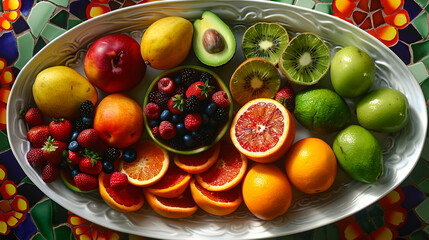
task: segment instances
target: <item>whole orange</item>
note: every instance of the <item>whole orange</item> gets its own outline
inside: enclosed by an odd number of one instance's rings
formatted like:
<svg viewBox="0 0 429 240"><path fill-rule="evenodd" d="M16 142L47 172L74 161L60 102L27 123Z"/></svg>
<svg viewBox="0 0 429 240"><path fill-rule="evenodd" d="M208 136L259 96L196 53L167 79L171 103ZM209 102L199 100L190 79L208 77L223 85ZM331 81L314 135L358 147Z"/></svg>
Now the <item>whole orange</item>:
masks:
<svg viewBox="0 0 429 240"><path fill-rule="evenodd" d="M285 166L287 175L292 184L299 190L305 193L318 193L327 190L333 183L336 177L337 169L337 163L335 155L331 147L324 141L318 138L304 138L295 143L289 150L285 157Z"/></svg>
<svg viewBox="0 0 429 240"><path fill-rule="evenodd" d="M292 198L292 191L291 186L287 178L286 174L275 165L271 164L256 163L250 167L243 181L242 189L243 199L250 212L260 219L267 220L271 220L285 213L291 204Z"/></svg>
<svg viewBox="0 0 429 240"><path fill-rule="evenodd" d="M140 105L136 101L124 94L120 93L115 93L107 96L103 99L96 108L93 125L94 128L98 133L103 141L109 146L119 148L126 148L139 140L142 134L143 128L143 111Z"/></svg>

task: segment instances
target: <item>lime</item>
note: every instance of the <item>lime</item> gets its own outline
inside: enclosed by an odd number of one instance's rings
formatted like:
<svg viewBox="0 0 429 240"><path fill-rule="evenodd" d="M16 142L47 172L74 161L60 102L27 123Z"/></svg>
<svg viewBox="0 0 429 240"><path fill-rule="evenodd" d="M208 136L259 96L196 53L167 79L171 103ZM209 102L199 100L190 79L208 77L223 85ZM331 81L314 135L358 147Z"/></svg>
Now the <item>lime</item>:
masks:
<svg viewBox="0 0 429 240"><path fill-rule="evenodd" d="M376 181L382 173L383 169L383 159L381 146L375 137L369 131L362 127L357 125L351 125L339 132L334 140L333 145L333 150L340 165L351 177L359 181L367 183L372 183Z"/></svg>
<svg viewBox="0 0 429 240"><path fill-rule="evenodd" d="M335 54L332 60L330 73L331 77L331 82L335 91L342 97L353 98L364 95L371 87L375 77L375 65L369 54L354 46L349 46L342 49Z"/></svg>
<svg viewBox="0 0 429 240"><path fill-rule="evenodd" d="M373 91L364 96L357 104L356 112L358 121L360 125L367 129L387 133L399 131L401 129L409 122L409 107L408 102L404 94L397 90L388 88L381 88Z"/></svg>
<svg viewBox="0 0 429 240"><path fill-rule="evenodd" d="M306 89L297 94L295 101L295 107L294 114L299 123L306 128L319 133L327 133L339 130L345 127L349 124L351 117L351 112L348 106L342 97L330 89L318 88L314 89Z"/></svg>

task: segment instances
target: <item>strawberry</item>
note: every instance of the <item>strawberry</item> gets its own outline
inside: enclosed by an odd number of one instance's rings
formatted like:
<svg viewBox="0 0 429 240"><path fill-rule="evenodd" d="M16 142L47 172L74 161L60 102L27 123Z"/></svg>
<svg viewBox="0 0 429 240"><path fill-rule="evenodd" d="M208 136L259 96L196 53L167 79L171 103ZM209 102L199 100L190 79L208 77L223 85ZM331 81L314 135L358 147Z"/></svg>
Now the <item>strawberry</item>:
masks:
<svg viewBox="0 0 429 240"><path fill-rule="evenodd" d="M91 149L96 147L97 145L101 144L101 140L98 134L95 129L91 128L83 130L79 135L78 134L77 140L80 146L82 147Z"/></svg>
<svg viewBox="0 0 429 240"><path fill-rule="evenodd" d="M35 126L30 129L27 134L27 138L32 144L34 148L41 148L48 139L49 135L50 137L49 131L49 127L45 125L37 125L39 126Z"/></svg>
<svg viewBox="0 0 429 240"><path fill-rule="evenodd" d="M167 121L162 121L159 126L159 132L160 136L164 139L172 139L176 134L176 129L174 125L171 122Z"/></svg>
<svg viewBox="0 0 429 240"><path fill-rule="evenodd" d="M39 108L33 107L31 107L25 112L24 117L26 123L33 126L42 125L44 122L44 117L42 112Z"/></svg>
<svg viewBox="0 0 429 240"><path fill-rule="evenodd" d="M175 90L175 85L174 81L170 78L166 77L162 77L157 83L158 89L163 92L167 94L172 94Z"/></svg>
<svg viewBox="0 0 429 240"><path fill-rule="evenodd" d="M287 84L277 92L274 99L281 103L284 106L290 111L292 111L294 110L295 102L295 96L294 91L291 85Z"/></svg>
<svg viewBox="0 0 429 240"><path fill-rule="evenodd" d="M42 166L46 164L46 160L43 155L43 150L40 148L33 148L29 150L26 155L26 158L29 163L33 168L37 168Z"/></svg>
<svg viewBox="0 0 429 240"><path fill-rule="evenodd" d="M200 114L196 113L189 113L185 118L184 122L186 129L190 130L188 131L193 131L198 130L202 123L202 119Z"/></svg>
<svg viewBox="0 0 429 240"><path fill-rule="evenodd" d="M110 185L114 190L118 190L125 189L128 183L128 179L126 174L121 172L113 172L110 178Z"/></svg>
<svg viewBox="0 0 429 240"><path fill-rule="evenodd" d="M202 100L208 97L211 92L214 88L213 86L209 86L209 81L207 81L204 83L200 81L199 81L190 85L186 91L186 97L188 98L193 95L197 96L198 98L198 99Z"/></svg>
<svg viewBox="0 0 429 240"><path fill-rule="evenodd" d="M60 170L59 171L59 166L56 164L46 163L48 164L45 164L42 170L41 177L42 175L42 179L45 183L49 183L54 181L59 178Z"/></svg>
<svg viewBox="0 0 429 240"><path fill-rule="evenodd" d="M62 158L63 151L67 149L67 144L64 142L56 140L50 136L49 136L48 140L45 143L42 148L43 152L43 155L48 162L52 164L58 164L61 162Z"/></svg>
<svg viewBox="0 0 429 240"><path fill-rule="evenodd" d="M175 95L169 99L168 104L168 108L172 114L180 114L184 111L184 107L186 103L185 99L184 99L182 94L177 94Z"/></svg>
<svg viewBox="0 0 429 240"><path fill-rule="evenodd" d="M74 177L74 181L75 183L77 188L82 191L90 191L95 189L98 188L98 178L95 176L90 174L84 173L79 173Z"/></svg>
<svg viewBox="0 0 429 240"><path fill-rule="evenodd" d="M102 166L101 161L100 163L101 158L98 153L91 150L85 149L85 151L82 158L79 163L79 168L82 172L94 175L98 175L101 171L102 170Z"/></svg>
<svg viewBox="0 0 429 240"><path fill-rule="evenodd" d="M224 91L217 91L219 92L215 92L212 96L212 102L216 104L218 106L224 108L229 106L230 105L230 101L226 92Z"/></svg>
<svg viewBox="0 0 429 240"><path fill-rule="evenodd" d="M66 141L70 136L72 131L72 127L71 123L67 120L63 118L58 118L60 119L55 119L49 123L49 132L52 137L57 140Z"/></svg>
<svg viewBox="0 0 429 240"><path fill-rule="evenodd" d="M78 152L74 152L70 150L68 150L68 156L66 160L67 163L71 165L74 165L79 164L80 160L82 159L82 155Z"/></svg>

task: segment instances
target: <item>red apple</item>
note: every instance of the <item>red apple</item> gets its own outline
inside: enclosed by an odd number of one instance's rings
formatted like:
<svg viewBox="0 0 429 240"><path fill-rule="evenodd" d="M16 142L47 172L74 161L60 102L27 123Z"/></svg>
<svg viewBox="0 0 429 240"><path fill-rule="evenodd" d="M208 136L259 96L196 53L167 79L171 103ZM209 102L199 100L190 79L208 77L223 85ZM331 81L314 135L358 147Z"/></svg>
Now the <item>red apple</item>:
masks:
<svg viewBox="0 0 429 240"><path fill-rule="evenodd" d="M123 34L114 34L102 37L95 41L89 48L84 61L84 70L88 79L93 85L101 90L109 93L126 91L136 86L144 77L146 70L146 66L140 54L140 46L138 42L130 36Z"/></svg>

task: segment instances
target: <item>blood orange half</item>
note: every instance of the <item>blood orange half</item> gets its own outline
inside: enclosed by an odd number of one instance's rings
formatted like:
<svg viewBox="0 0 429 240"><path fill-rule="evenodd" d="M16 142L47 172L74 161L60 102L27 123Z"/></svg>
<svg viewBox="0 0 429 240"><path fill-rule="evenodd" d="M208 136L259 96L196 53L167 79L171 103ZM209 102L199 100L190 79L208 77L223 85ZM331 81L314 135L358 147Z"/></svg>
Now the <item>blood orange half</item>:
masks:
<svg viewBox="0 0 429 240"><path fill-rule="evenodd" d="M295 124L292 114L281 104L273 99L265 98L259 98L248 102L239 110L233 120L230 131L231 139L236 148L243 154L249 158L257 162L266 163L273 162L279 159L285 154L292 144L294 140L296 131Z"/></svg>
<svg viewBox="0 0 429 240"><path fill-rule="evenodd" d="M178 197L185 191L188 186L192 176L192 174L184 171L173 164L170 164L169 168L161 180L146 189L149 192L153 194L161 197L170 198Z"/></svg>
<svg viewBox="0 0 429 240"><path fill-rule="evenodd" d="M165 198L157 196L147 191L143 191L147 201L153 210L162 216L169 218L185 218L190 216L195 213L198 209L198 207L194 201L188 188L183 194L178 197L174 198Z"/></svg>
<svg viewBox="0 0 429 240"><path fill-rule="evenodd" d="M203 152L192 155L188 155L174 154L174 160L175 164L183 170L192 174L198 174L203 172L210 168L216 161L219 155L220 149L220 145L218 142L216 145L209 149Z"/></svg>
<svg viewBox="0 0 429 240"><path fill-rule="evenodd" d="M113 189L110 185L110 178L111 174L106 174L102 172L98 175L99 189L100 194L105 202L112 208L118 211L125 212L131 212L139 210L143 206L144 202L144 198L142 189L136 186L129 184L125 188L118 190Z"/></svg>
<svg viewBox="0 0 429 240"><path fill-rule="evenodd" d="M137 152L137 156L136 160L130 163L121 160L120 166L121 172L125 173L128 177L128 181L132 184L138 186L144 187L149 186L155 183L161 179L167 171L169 164L169 156L167 151L152 141L148 140L143 140L133 145Z"/></svg>
<svg viewBox="0 0 429 240"><path fill-rule="evenodd" d="M241 188L238 186L229 190L225 191L210 191L204 188L193 178L190 183L190 187L193 199L200 208L209 213L215 215L219 216L223 216L231 213L235 211L240 205L243 199L242 197Z"/></svg>
<svg viewBox="0 0 429 240"><path fill-rule="evenodd" d="M223 191L231 189L238 185L242 179L246 171L247 167L247 158L242 154L230 143L226 141L221 141L221 151L217 160L215 164L206 171L196 175L195 176L197 182L206 189L210 191Z"/></svg>

